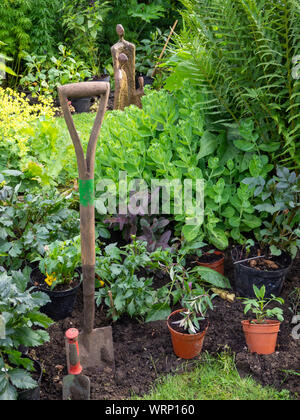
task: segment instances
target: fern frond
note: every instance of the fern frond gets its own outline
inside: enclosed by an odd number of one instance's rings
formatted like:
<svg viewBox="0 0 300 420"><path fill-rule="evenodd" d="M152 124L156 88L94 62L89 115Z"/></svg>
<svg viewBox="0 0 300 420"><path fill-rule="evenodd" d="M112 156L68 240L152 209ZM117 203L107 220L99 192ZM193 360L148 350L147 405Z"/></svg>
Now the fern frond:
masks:
<svg viewBox="0 0 300 420"><path fill-rule="evenodd" d="M272 154L275 162L278 158L285 163L289 163L291 167L300 167L299 157L300 151L299 141L300 131L299 116L300 92L299 81L293 80L293 66L292 57L300 53L300 0L181 0L185 8L183 15L186 27L190 28L189 37L189 58L185 76L194 83L203 86L207 93L205 106L210 112L217 111L217 105L225 117L236 121L244 117L251 117L254 121L261 138L265 141L280 141L282 146L279 155ZM201 53L194 48L196 44L201 47Z"/></svg>

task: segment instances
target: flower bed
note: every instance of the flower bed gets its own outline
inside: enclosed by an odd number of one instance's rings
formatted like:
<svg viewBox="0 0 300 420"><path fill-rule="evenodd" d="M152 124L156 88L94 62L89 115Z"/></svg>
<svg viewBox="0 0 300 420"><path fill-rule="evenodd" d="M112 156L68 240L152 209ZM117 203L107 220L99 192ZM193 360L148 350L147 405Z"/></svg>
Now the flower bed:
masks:
<svg viewBox="0 0 300 420"><path fill-rule="evenodd" d="M108 368L101 373L96 369L86 369L85 374L91 379L91 399L97 400L130 398L133 393L140 395L147 393L157 377L174 371L181 368L186 369L187 361L177 358L173 352L170 335L165 321L159 321L147 323L141 323L125 315L112 325L116 368L115 377ZM236 364L240 375L251 375L264 385L269 385L281 389L287 389L300 395L299 377L286 371L299 372L299 350L300 340L296 340L291 337L292 328L289 295L294 288L300 286L300 257L294 263L281 295L286 300L283 306L285 319L280 330L276 352L272 355L260 356L248 352L240 323L244 316L243 312L244 306L240 300L230 303L218 297L214 298L214 310L209 313L210 325L203 346L203 350L213 354L229 348L235 355ZM82 319L82 298L80 294L72 317L59 322L50 327L49 331L51 339L50 343L38 348L36 352L37 357L42 360L45 371L41 387L41 400L60 400L62 396L62 378L66 373L66 359L64 351L64 332L71 327L80 327ZM100 305L96 313L96 327L102 327L110 324L105 315L106 309ZM227 251L225 262L225 269L233 286L234 284L233 267ZM188 365L192 368L194 361L190 361ZM157 278L155 282L162 282Z"/></svg>

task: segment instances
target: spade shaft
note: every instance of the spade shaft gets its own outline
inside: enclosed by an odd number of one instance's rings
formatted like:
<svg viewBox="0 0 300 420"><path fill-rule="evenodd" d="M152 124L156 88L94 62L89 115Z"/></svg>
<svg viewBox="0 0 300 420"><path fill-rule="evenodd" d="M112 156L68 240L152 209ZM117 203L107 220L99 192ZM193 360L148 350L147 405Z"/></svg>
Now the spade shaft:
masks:
<svg viewBox="0 0 300 420"><path fill-rule="evenodd" d="M94 177L95 157L97 141L104 117L108 101L110 89L109 83L105 82L79 82L81 83L69 84L58 87L59 99L70 135L74 146L78 165L79 182L80 204L80 218L81 250L83 281L83 299L84 303L83 324L83 331L79 340L79 345L83 347L81 351L82 359L83 364L91 366L103 365L103 358L100 354L105 354L107 359L113 364L113 352L111 326L94 330L95 308L95 218L94 195ZM81 98L90 96L100 96L100 103L93 127L90 136L85 157L84 151L71 114L68 104L68 100L74 98Z"/></svg>

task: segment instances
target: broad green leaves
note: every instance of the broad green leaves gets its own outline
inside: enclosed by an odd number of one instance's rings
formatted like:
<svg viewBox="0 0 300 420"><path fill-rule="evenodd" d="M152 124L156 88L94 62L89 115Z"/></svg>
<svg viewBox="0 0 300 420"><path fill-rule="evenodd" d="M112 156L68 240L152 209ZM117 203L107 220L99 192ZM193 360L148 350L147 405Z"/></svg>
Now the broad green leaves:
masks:
<svg viewBox="0 0 300 420"><path fill-rule="evenodd" d="M197 157L198 160L214 153L218 146L219 142L219 141L218 137L208 131L205 131L202 136L200 140L200 149L198 154Z"/></svg>
<svg viewBox="0 0 300 420"><path fill-rule="evenodd" d="M200 281L207 283L211 286L213 286L217 288L227 289L231 289L231 286L229 281L228 278L219 273L218 272L207 267L202 266L198 266L191 270L192 274L193 272L197 276L199 276Z"/></svg>
<svg viewBox="0 0 300 420"><path fill-rule="evenodd" d="M280 255L282 251L286 251L290 253L294 259L300 246L297 228L300 220L300 206L299 202L300 184L300 177L286 168L282 167L277 167L275 176L267 181L260 174L255 177L244 178L243 183L248 186L250 190L254 191L254 195L257 203L254 207L262 219L263 228L256 231L256 236L262 245L270 248L272 255ZM254 229L260 226L258 217L251 215L251 217L247 217L247 224Z"/></svg>
<svg viewBox="0 0 300 420"><path fill-rule="evenodd" d="M1 334L0 339L0 400L13 400L17 399L17 390L33 389L37 385L29 373L33 370L33 362L23 356L18 350L19 346L30 347L36 347L41 345L49 340L49 334L43 329L49 327L52 322L47 316L39 312L40 307L49 302L49 297L41 292L37 293L33 293L31 289L27 289L27 285L29 278L29 272L25 270L22 272L13 272L9 277L5 271L0 276L0 311L2 320L4 323L5 334Z"/></svg>

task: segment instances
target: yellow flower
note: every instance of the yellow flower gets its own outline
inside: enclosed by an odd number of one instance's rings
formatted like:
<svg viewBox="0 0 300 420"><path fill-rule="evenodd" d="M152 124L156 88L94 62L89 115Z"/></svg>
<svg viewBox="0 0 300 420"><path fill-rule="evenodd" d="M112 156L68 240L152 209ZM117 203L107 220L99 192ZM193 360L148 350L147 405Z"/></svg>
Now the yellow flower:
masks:
<svg viewBox="0 0 300 420"><path fill-rule="evenodd" d="M103 287L105 283L101 280L100 281L100 287Z"/></svg>
<svg viewBox="0 0 300 420"><path fill-rule="evenodd" d="M47 272L46 274L47 276L44 281L51 287L52 285L56 280L55 273L54 273L50 275Z"/></svg>
<svg viewBox="0 0 300 420"><path fill-rule="evenodd" d="M4 89L0 86L0 137L2 142L6 143L8 148L13 148L17 147L19 154L21 158L25 156L28 150L27 142L30 136L30 123L36 120L38 117L43 116L52 122L54 115L53 103L52 101L42 96L39 97L39 104L30 105L29 101L24 94L21 94L9 88Z"/></svg>

